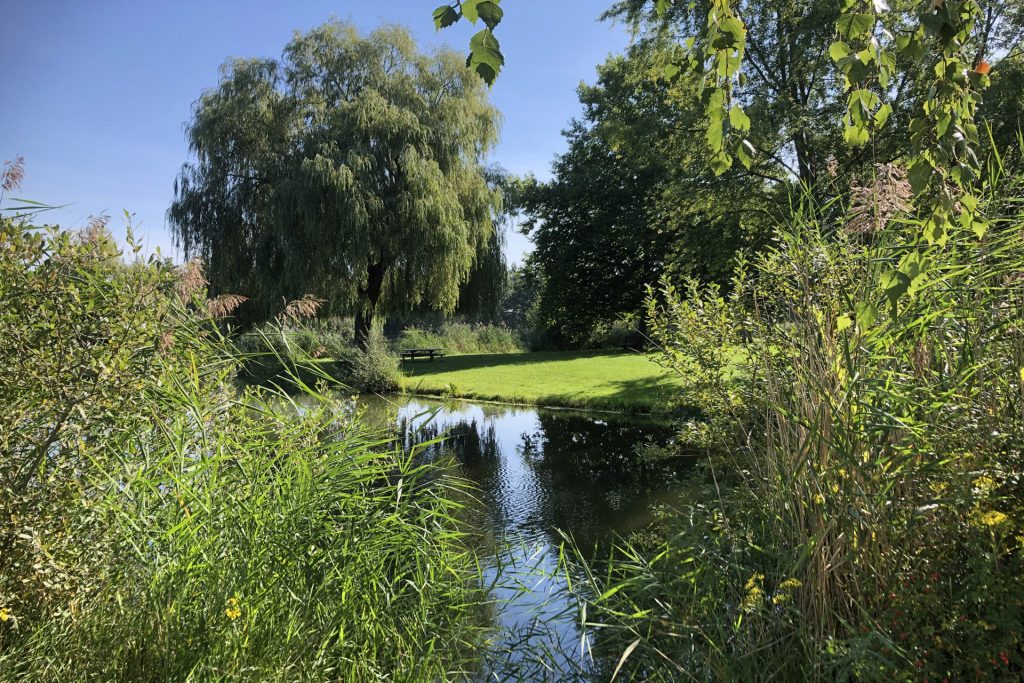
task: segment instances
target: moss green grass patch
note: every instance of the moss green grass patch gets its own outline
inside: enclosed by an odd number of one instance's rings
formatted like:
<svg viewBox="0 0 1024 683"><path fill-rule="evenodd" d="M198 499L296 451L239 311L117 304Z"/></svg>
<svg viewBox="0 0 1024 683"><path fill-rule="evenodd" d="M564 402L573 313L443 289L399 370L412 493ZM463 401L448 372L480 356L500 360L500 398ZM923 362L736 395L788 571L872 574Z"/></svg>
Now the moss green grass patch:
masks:
<svg viewBox="0 0 1024 683"><path fill-rule="evenodd" d="M636 412L666 413L677 404L681 383L677 378L641 354L625 352L589 351L585 352L548 352L448 356L445 360L404 362L402 370L405 377L404 388L409 392L548 406L577 407Z"/></svg>

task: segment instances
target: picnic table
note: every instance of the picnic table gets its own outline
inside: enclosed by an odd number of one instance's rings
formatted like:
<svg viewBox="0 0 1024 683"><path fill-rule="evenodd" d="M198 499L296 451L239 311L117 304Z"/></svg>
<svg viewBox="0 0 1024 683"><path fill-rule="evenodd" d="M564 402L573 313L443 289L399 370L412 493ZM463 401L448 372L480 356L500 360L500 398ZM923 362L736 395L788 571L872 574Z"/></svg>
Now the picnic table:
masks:
<svg viewBox="0 0 1024 683"><path fill-rule="evenodd" d="M442 348L426 348L424 349L405 349L400 352L400 356L402 361L408 360L413 361L417 358L422 358L426 357L433 361L435 357L443 358L445 354Z"/></svg>

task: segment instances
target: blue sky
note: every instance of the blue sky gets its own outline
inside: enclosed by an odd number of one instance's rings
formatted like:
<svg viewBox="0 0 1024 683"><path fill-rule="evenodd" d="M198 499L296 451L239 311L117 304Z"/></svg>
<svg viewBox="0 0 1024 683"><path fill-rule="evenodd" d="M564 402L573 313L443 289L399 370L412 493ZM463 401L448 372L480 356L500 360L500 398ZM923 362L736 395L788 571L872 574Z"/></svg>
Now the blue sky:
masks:
<svg viewBox="0 0 1024 683"><path fill-rule="evenodd" d="M219 65L230 57L277 57L295 30L306 30L333 17L352 21L365 32L388 21L409 27L424 47L446 43L463 51L475 29L465 22L437 33L430 16L441 0L411 0L225 1L7 0L0 12L0 63L3 74L3 104L0 108L0 161L21 153L26 159L26 178L19 196L67 206L47 218L66 227L82 227L90 215L109 213L114 234L123 235L123 209L135 213L136 234L144 238L147 252L158 246L165 255L176 255L163 217L172 198L172 182L188 154L182 127L202 90L216 85ZM497 31L508 64L492 90L492 99L504 115L502 140L492 159L511 171L547 177L553 156L566 148L560 132L580 110L575 90L581 80L593 82L596 65L628 44L628 29L596 20L611 0L504 0L506 18ZM510 237L509 256L516 261L529 244L517 234Z"/></svg>

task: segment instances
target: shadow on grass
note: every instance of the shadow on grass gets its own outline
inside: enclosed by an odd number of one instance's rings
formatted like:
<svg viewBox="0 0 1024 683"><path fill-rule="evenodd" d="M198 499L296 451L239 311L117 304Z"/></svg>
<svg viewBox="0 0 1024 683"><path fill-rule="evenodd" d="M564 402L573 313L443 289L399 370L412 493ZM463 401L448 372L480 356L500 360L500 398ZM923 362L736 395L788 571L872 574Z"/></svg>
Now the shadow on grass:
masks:
<svg viewBox="0 0 1024 683"><path fill-rule="evenodd" d="M580 359L604 357L634 357L643 355L636 352L600 351L557 352L526 352L487 354L474 354L447 356L441 359L404 361L401 366L403 371L413 377L448 372L516 365L532 365L541 363L562 362Z"/></svg>

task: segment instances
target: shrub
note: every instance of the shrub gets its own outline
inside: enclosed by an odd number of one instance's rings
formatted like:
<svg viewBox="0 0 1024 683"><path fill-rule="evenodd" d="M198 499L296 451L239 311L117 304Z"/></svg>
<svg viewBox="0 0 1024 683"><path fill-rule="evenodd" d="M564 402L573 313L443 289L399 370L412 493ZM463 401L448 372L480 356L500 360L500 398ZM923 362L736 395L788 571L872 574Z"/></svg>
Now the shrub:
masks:
<svg viewBox="0 0 1024 683"><path fill-rule="evenodd" d="M28 230L4 219L0 229L0 391L6 412L0 443L0 680L70 681L81 680L443 680L469 671L483 613L476 561L454 519L465 485L441 463L428 465L361 421L349 406L305 386L298 400L255 386L238 393L232 381L238 365L212 326L175 297L175 274L162 262L122 264L109 239L87 244L65 233Z"/></svg>
<svg viewBox="0 0 1024 683"><path fill-rule="evenodd" d="M489 353L511 353L521 351L522 345L516 333L504 326L484 324L471 324L460 322L445 322L435 329L429 329L410 326L401 331L393 345L398 349L413 348L443 348L447 353L460 354Z"/></svg>
<svg viewBox="0 0 1024 683"><path fill-rule="evenodd" d="M347 374L353 386L363 391L375 393L383 393L392 392L400 389L402 381L398 356L392 352L379 334L374 334L369 337L367 348L356 352L351 358Z"/></svg>
<svg viewBox="0 0 1024 683"><path fill-rule="evenodd" d="M831 212L799 211L763 256L739 271L731 297L692 281L681 293L667 284L651 304L651 333L661 349L661 361L687 379L686 393L698 396L708 421L700 434L727 457L708 464L722 498L676 518L660 543L629 549L583 584L588 617L604 624L596 649L617 655L630 647L624 669L637 678L671 680L685 672L699 679L746 680L773 676L781 680L960 680L984 674L1011 680L1024 668L1022 582L1024 578L1024 373L1024 333L1020 312L1024 303L1024 232L1018 201L999 200L993 179L989 213L1009 207L983 238L965 234L942 247L914 247L929 260L928 275L903 296L871 305L907 253L893 225L869 235L847 233L844 223L823 219ZM728 347L745 341L745 367L740 377L728 374Z"/></svg>

